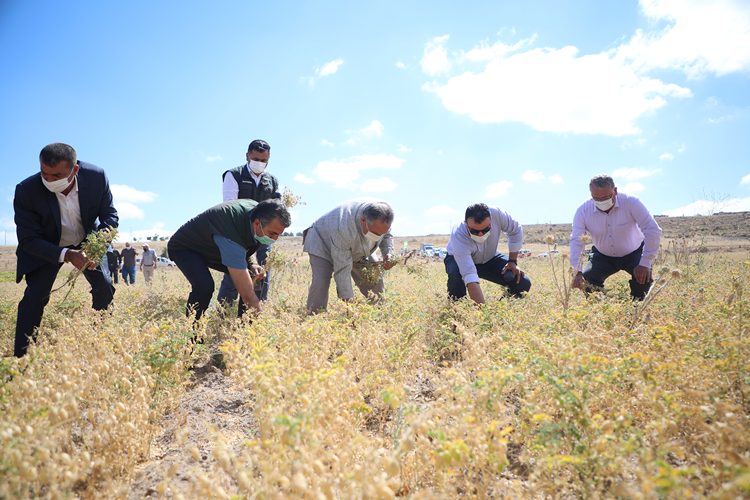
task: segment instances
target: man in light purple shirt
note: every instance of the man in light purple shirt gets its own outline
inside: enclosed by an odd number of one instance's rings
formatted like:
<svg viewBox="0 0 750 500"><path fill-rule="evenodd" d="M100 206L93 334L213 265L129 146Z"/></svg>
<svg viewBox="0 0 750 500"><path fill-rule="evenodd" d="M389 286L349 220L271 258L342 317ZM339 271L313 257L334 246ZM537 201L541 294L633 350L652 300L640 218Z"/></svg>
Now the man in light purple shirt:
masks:
<svg viewBox="0 0 750 500"><path fill-rule="evenodd" d="M468 207L465 213L465 221L460 223L454 228L447 246L447 255L444 260L448 281L447 285L449 297L454 300L464 297L468 291L470 298L478 304L483 304L485 300L479 281L480 278L499 284L507 288L512 295L520 297L531 288L531 282L517 265L517 255L523 244L523 230L520 224L504 211L496 207L489 207L482 202ZM500 236L503 231L508 237L509 256L497 252Z"/></svg>
<svg viewBox="0 0 750 500"><path fill-rule="evenodd" d="M573 287L586 290L586 284L599 288L603 287L605 279L619 271L626 271L633 277L630 281L631 295L634 299L642 300L652 285L651 266L658 253L662 231L646 207L638 197L624 193L618 193L611 175L601 174L591 179L590 186L591 198L581 204L575 213L570 241L570 263L574 270L574 277ZM588 262L583 269L582 255L584 247L583 237L587 231L591 235L594 245Z"/></svg>

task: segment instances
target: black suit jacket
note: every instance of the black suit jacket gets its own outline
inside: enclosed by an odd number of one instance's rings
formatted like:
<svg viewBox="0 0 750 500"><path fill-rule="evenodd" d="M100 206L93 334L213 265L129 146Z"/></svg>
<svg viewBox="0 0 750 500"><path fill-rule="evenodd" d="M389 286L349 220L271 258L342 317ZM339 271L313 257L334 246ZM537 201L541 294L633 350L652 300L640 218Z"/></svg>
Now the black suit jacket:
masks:
<svg viewBox="0 0 750 500"><path fill-rule="evenodd" d="M35 270L47 262L58 263L62 249L59 245L61 234L61 216L56 194L48 190L42 182L41 173L36 173L17 185L14 199L15 221L17 228L18 244L16 252L17 258L17 283L27 274ZM94 165L78 161L79 169L77 176L81 220L85 234L104 228L118 226L118 218L106 174L102 169Z"/></svg>

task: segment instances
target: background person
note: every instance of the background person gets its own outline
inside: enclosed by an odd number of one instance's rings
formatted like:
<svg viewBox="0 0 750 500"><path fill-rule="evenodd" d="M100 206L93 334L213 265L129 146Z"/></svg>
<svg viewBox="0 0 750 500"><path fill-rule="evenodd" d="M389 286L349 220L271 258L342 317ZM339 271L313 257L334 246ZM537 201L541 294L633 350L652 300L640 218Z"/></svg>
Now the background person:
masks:
<svg viewBox="0 0 750 500"><path fill-rule="evenodd" d="M222 193L224 202L240 199L251 199L259 202L270 199L281 199L281 194L277 178L266 171L270 158L270 145L264 140L255 140L250 143L246 156L247 163L224 172L223 177ZM220 287L217 299L222 303L229 305L237 298L237 290L233 283L229 274L225 274ZM256 295L263 301L267 300L270 283L270 273L266 272L264 279L256 283ZM257 262L264 267L271 245L261 245L257 252Z"/></svg>
<svg viewBox="0 0 750 500"><path fill-rule="evenodd" d="M574 270L574 278L573 287L586 290L585 283L597 288L603 287L605 279L623 269L631 275L630 285L631 295L634 299L643 299L651 286L651 266L658 252L662 231L641 200L636 196L618 192L612 177L604 173L592 178L589 185L591 197L579 206L574 216L570 241L570 263ZM587 231L593 239L592 254L582 270L581 254L584 248L582 237Z"/></svg>
<svg viewBox="0 0 750 500"><path fill-rule="evenodd" d="M317 219L312 226L304 231L303 250L309 254L312 277L307 303L307 310L312 313L326 310L331 278L335 278L338 297L347 302L353 298L352 278L365 297L372 291L379 298L384 292L384 283L382 278L375 284L369 283L364 277L361 270L367 263L376 261L373 253L379 247L384 258L386 270L394 265L388 261L393 254L393 238L389 231L394 218L393 208L387 202L370 199L357 199L342 203Z"/></svg>
<svg viewBox="0 0 750 500"><path fill-rule="evenodd" d="M109 270L110 278L116 285L119 281L118 277L119 275L119 263L121 259L119 252L114 247L111 243L107 251L107 262Z"/></svg>
<svg viewBox="0 0 750 500"><path fill-rule="evenodd" d="M470 298L478 304L484 304L485 300L480 284L480 278L506 287L513 296L521 297L523 292L528 292L531 286L531 282L517 265L517 255L523 244L523 230L521 225L506 212L496 207L489 207L482 202L468 207L465 212L465 220L454 228L447 246L447 253L444 263L448 279L447 285L449 297L454 300L462 299L468 291ZM500 235L504 232L508 237L508 246L509 252L507 256L497 251Z"/></svg>
<svg viewBox="0 0 750 500"><path fill-rule="evenodd" d="M149 244L143 244L142 246L143 252L140 265L140 270L144 277L146 284L151 285L153 281L153 277L157 266L157 256L155 250L149 248Z"/></svg>
<svg viewBox="0 0 750 500"><path fill-rule="evenodd" d="M69 262L81 270L91 286L92 306L95 310L104 310L111 304L115 290L111 282L107 266L101 267L90 261L80 247L87 234L97 230L117 227L118 219L107 177L103 170L92 164L77 161L76 151L70 146L59 142L44 146L39 157L41 171L27 178L16 186L14 202L15 220L18 238L16 283L26 278L26 289L18 307L14 353L17 358L26 355L30 338L34 339L58 272L64 262Z"/></svg>
<svg viewBox="0 0 750 500"><path fill-rule="evenodd" d="M168 245L168 254L188 280L192 288L187 303L186 315L194 311L196 320L200 319L208 307L214 291L214 281L209 269L230 274L240 296L238 316L242 316L247 305L259 313L263 308L254 291L252 275L263 278L260 266L248 263L248 258L254 254L261 245L271 243L291 225L291 216L281 200L268 200L258 203L253 200L234 200L216 205L195 217L179 228L170 239Z"/></svg>
<svg viewBox="0 0 750 500"><path fill-rule="evenodd" d="M122 261L122 271L123 279L126 285L133 284L135 283L136 271L136 259L138 252L131 246L130 242L125 242L125 248L121 251Z"/></svg>

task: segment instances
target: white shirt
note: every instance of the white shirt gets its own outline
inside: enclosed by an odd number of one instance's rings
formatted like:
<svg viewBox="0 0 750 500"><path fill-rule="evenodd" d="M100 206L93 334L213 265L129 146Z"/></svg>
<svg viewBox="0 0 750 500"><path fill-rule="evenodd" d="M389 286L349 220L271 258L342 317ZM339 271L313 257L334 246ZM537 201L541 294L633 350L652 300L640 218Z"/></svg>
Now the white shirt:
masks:
<svg viewBox="0 0 750 500"><path fill-rule="evenodd" d="M230 172L224 178L223 184L222 186L223 202L231 201L238 199L239 187L234 177ZM260 181L263 174L257 175L250 170L247 162L245 166L257 186L260 184ZM278 187L276 193L280 193Z"/></svg>
<svg viewBox="0 0 750 500"><path fill-rule="evenodd" d="M63 247L72 246L76 246L82 242L85 236L81 218L78 188L76 176L71 190L66 196L61 193L55 193L60 210L61 222L61 237L59 245ZM63 248L59 257L59 262L64 262L64 257L68 249Z"/></svg>
<svg viewBox="0 0 750 500"><path fill-rule="evenodd" d="M639 266L649 267L656 256L659 248L662 231L648 210L639 198L622 192L617 192L613 208L607 213L595 208L593 199L589 199L579 206L574 217L570 242L570 263L575 271L580 271L583 264L580 260L584 245L581 238L587 231L591 236L598 252L611 257L623 257L638 249L642 242L645 242Z"/></svg>
<svg viewBox="0 0 750 500"><path fill-rule="evenodd" d="M455 259L462 277L465 284L480 281L476 268L476 264L483 264L495 257L502 231L508 236L508 243L509 253L517 252L523 247L523 230L521 225L506 212L496 207L489 207L490 213L490 224L491 228L487 240L480 243L472 240L466 223L462 222L454 227L446 249L448 254L452 255Z"/></svg>

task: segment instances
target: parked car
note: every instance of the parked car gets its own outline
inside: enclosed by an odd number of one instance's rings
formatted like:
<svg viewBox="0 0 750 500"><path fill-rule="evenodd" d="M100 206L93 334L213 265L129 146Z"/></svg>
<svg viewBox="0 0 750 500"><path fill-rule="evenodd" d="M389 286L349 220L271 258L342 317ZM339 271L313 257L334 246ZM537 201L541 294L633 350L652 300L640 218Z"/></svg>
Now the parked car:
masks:
<svg viewBox="0 0 750 500"><path fill-rule="evenodd" d="M539 254L539 256L537 257L546 258L552 256L556 256L560 254L560 252L555 250L550 250L550 251Z"/></svg>
<svg viewBox="0 0 750 500"><path fill-rule="evenodd" d="M158 257L157 266L157 268L164 267L176 267L176 264L172 261L164 257Z"/></svg>
<svg viewBox="0 0 750 500"><path fill-rule="evenodd" d="M518 258L523 258L530 257L532 256L532 252L530 250L526 249L520 249L518 253Z"/></svg>
<svg viewBox="0 0 750 500"><path fill-rule="evenodd" d="M168 267L176 267L176 264L172 261L166 258L162 257L157 257L157 268ZM141 257L137 257L136 260L136 267L140 267L141 261Z"/></svg>

